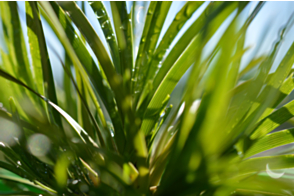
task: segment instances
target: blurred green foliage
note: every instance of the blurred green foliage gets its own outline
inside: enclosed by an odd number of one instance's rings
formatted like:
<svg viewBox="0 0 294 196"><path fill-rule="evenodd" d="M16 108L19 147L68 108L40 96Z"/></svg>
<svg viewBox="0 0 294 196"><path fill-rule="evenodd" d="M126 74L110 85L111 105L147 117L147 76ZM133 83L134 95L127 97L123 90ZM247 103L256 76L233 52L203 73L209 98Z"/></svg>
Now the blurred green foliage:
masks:
<svg viewBox="0 0 294 196"><path fill-rule="evenodd" d="M289 129L273 132L283 124L290 121L294 114L294 101L279 106L292 91L294 87L292 66L294 62L294 44L291 45L274 72L270 72L282 42L293 24L293 16L281 28L276 41L268 55L251 57L244 68L240 68L241 60L249 49L244 47L247 29L265 3L260 1L243 23L240 19L241 12L248 6L248 2L197 2L186 2L172 21L161 40L159 38L172 2L150 2L144 18L144 25L138 46L134 43L138 27L134 21L137 13L136 2L131 2L132 8L128 13L126 2L111 2L111 15L107 10L103 2L82 2L80 7L74 2L25 2L27 32L22 32L17 2L0 2L1 21L6 49L1 49L0 80L0 125L0 194L11 195L158 195L294 195L293 177L294 159L293 153L294 129ZM55 86L52 70L53 63L48 54L48 47L55 47L45 39L44 28L46 20L66 51L63 58L56 52L64 70L62 90ZM187 80L180 96L180 104L175 106L170 104L171 93L186 72ZM85 14L85 6L93 10L104 35L98 35ZM226 29L205 57L204 48L230 16ZM193 14L201 8L205 9L170 49L171 44ZM27 50L24 36L28 37L29 50ZM101 42L105 37L107 45Z"/></svg>

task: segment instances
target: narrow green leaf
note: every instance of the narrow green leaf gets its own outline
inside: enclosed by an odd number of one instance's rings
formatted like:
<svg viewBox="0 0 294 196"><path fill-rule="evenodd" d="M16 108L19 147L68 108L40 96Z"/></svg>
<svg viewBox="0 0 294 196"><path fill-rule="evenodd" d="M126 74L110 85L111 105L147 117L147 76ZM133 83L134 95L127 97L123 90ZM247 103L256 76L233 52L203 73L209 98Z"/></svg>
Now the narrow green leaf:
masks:
<svg viewBox="0 0 294 196"><path fill-rule="evenodd" d="M271 106L267 108L259 119L259 121L266 117L267 116L283 101L285 97L291 93L294 88L293 73L283 82L284 83L280 86L279 91L276 95L277 98L276 98L275 102ZM258 98L257 102L262 103L262 93ZM264 88L270 88L268 86Z"/></svg>
<svg viewBox="0 0 294 196"><path fill-rule="evenodd" d="M168 63L172 63L168 59L169 57L164 61L161 68L155 78L153 84L153 90L150 92L149 97L151 100L147 108L146 118L148 118L147 111L151 111L155 112L157 107L161 103L160 100L162 100L166 93L171 92L181 77L189 67L197 58L190 54L194 53L198 54L201 49L198 41L198 47L196 41L196 40L201 39L201 35L194 37L193 41L191 41L188 45L192 49L187 49L183 48L184 51L181 51L182 53L179 59L176 62L176 58L173 65L169 65ZM225 11L221 10L223 9L215 10L225 15L219 15L215 20L219 22L218 20L222 21L232 12L235 5L231 5ZM150 130L154 123L154 121L148 119L148 122L143 122L144 128L146 132L150 131ZM198 18L195 22L196 26L202 24L208 16L203 15ZM206 36L205 40L203 44L207 42L217 29L218 27L216 24L209 35L204 35ZM185 62L187 57L190 57L187 63ZM186 41L185 33L181 39L185 38ZM175 45L175 51L179 49ZM168 89L165 85L170 85ZM160 89L164 89L164 91L158 90ZM187 52L184 56L183 54L187 51ZM172 55L171 58L175 58ZM181 44L180 40L178 43ZM192 42L194 43L192 47ZM201 26L197 27L200 28Z"/></svg>
<svg viewBox="0 0 294 196"><path fill-rule="evenodd" d="M152 151L150 157L150 167L152 167L154 163L154 162L163 151L163 150L172 136L176 134L174 130L177 130L179 127L179 121L175 122L175 118L176 119L178 115L178 111L180 111L182 107L183 110L185 105L182 101L181 101L174 113L171 116L166 124L166 125L165 129L161 130L158 134L160 134L159 138L157 142L154 142Z"/></svg>
<svg viewBox="0 0 294 196"><path fill-rule="evenodd" d="M120 60L118 46L116 41L114 32L110 23L111 20L110 19L106 9L102 1L94 1L89 3L93 10L100 24L105 37L112 56L112 59L117 72L122 74L121 69Z"/></svg>
<svg viewBox="0 0 294 196"><path fill-rule="evenodd" d="M237 14L224 34L222 41L220 43L220 53L218 58L213 66L213 70L209 71L205 83L205 95L203 96L198 110L192 106L195 96L194 92L189 91L189 97L186 98L188 102L184 111L184 120L181 121L181 128L179 132L177 132L175 144L164 173L160 182L161 192L166 191L172 184L171 192L175 192L178 188L182 190L189 184L196 183L201 183L203 187L208 186L209 180L205 178L199 178L199 176L207 176L206 156L218 154L219 146L224 142L224 138L221 134L218 129L224 122L224 115L226 107L229 103L229 98L228 91L232 88L235 81L233 80L236 73L230 69L234 53L233 49L239 36L236 30ZM192 90L197 90L198 85L194 83L189 83L189 80L198 81L194 74L196 72L199 77L200 69L200 61L201 51L196 58L196 62L190 75L188 81ZM214 26L217 19L209 24L208 24L206 33L199 37L200 52L204 46L206 35L212 33L207 29L211 29L210 25ZM185 116L187 120L190 114L193 118L197 117L194 125L184 129L186 123ZM186 179L183 183L177 184L176 179L180 178ZM194 192L201 192L200 188L195 188ZM172 172L181 165L180 169L177 169L177 173ZM215 135L212 139L211 135ZM211 141L209 145L207 141Z"/></svg>
<svg viewBox="0 0 294 196"><path fill-rule="evenodd" d="M15 167L14 166L2 161L0 161L0 167L12 172L17 175L19 176L23 176L23 174L21 170L19 170ZM30 175L27 177L32 179L32 175L28 174ZM1 148L3 148L3 146L1 143ZM25 181L24 178L23 181ZM20 180L22 179L21 177Z"/></svg>
<svg viewBox="0 0 294 196"><path fill-rule="evenodd" d="M79 96L77 100L77 117L78 121L77 121L87 132L92 138L95 138L95 135L91 125L88 112L86 108L84 108L89 106L88 105L87 101L89 96L84 87L84 85L82 82L80 74L77 70L75 75L76 77L76 89L77 87L80 93L79 94L83 95L83 97ZM95 131L101 131L99 129ZM83 102L84 100L84 103L81 103ZM83 101L82 100L83 98ZM94 120L94 117L93 118Z"/></svg>
<svg viewBox="0 0 294 196"><path fill-rule="evenodd" d="M153 56L156 58L152 58L152 59L149 65L150 67L148 73L147 80L153 78L155 74L156 70L158 70L158 66L163 59L164 56L172 42L183 26L186 22L192 15L204 2L186 2L184 6L182 8L177 14L164 35L160 43L156 49Z"/></svg>
<svg viewBox="0 0 294 196"><path fill-rule="evenodd" d="M80 77L81 77L79 72L76 72L76 76L78 84L76 83L75 82L73 77L70 71L66 67L60 59L60 61L62 65L64 70L70 78L74 85L78 93L79 97L78 101L81 103L78 102L78 119L81 125L87 128L87 134L88 132L91 138L95 138L95 135L93 131L92 132L92 128L88 118L87 119L88 115L89 115L92 121L95 128L96 128L96 132L99 138L99 141L102 143L99 145L103 146L105 145L104 142L101 131L95 119L90 110L86 100L87 100L85 89L84 89L82 81ZM97 108L98 111L100 108L100 106L98 102L96 102ZM82 96L82 92L84 96L86 97ZM104 117L102 113L103 119ZM82 114L83 116L80 115ZM86 122L86 126L85 124Z"/></svg>
<svg viewBox="0 0 294 196"><path fill-rule="evenodd" d="M294 129L288 129L290 130L285 130L276 132L271 134L269 134L261 138L254 142L250 148L246 152L244 156L244 159L264 151L277 147L284 145L289 144L294 142Z"/></svg>
<svg viewBox="0 0 294 196"><path fill-rule="evenodd" d="M85 143L89 141L95 146L97 146L97 145L92 138L90 138L85 130L73 119L65 112L59 107L53 103L49 101L47 102L60 113L68 122L76 131L80 136ZM87 139L88 141L85 140Z"/></svg>
<svg viewBox="0 0 294 196"><path fill-rule="evenodd" d="M189 28L183 35L177 43L170 52L168 56L164 60L161 67L154 80L154 88L153 92L155 92L168 71L174 64L194 37L202 30L204 30L203 27L211 20L213 20L213 17L217 15L216 13L222 13L217 16L219 19L210 34L211 35L206 35L208 41L209 39L214 33L218 28L222 22L223 21L233 12L236 7L236 4L229 5L232 4L228 2L224 2L222 3L217 3L208 5L206 9ZM209 11L209 15L205 14ZM153 96L152 92L150 96Z"/></svg>
<svg viewBox="0 0 294 196"><path fill-rule="evenodd" d="M254 158L243 161L238 165L238 175L243 175L245 174L258 172L265 171L267 170L267 166L271 170L285 169L292 168L294 167L294 155L280 155L278 156L271 156Z"/></svg>
<svg viewBox="0 0 294 196"><path fill-rule="evenodd" d="M140 68L144 62L142 61L143 53L145 47L146 41L152 20L157 3L156 1L151 1L148 9L147 14L145 18L144 28L142 33L140 42L134 68L135 69L132 73L132 94L138 93L140 92L136 92L135 89Z"/></svg>
<svg viewBox="0 0 294 196"><path fill-rule="evenodd" d="M30 181L15 175L11 175L10 173L1 171L0 178L3 179L12 181L23 184L28 185L32 187L36 188L41 191L45 191L47 190L37 185ZM15 174L18 174L17 169L16 169L12 166L4 162L0 162L0 164L1 168L4 168L12 172L14 171ZM4 169L0 169L2 170Z"/></svg>
<svg viewBox="0 0 294 196"><path fill-rule="evenodd" d="M225 195L240 196L258 195L277 196L287 196L293 194L292 187L293 181L288 179L283 179L285 175L278 179L273 178L263 171L262 174L248 176L242 180L238 180L234 179L227 183L226 182L224 186L219 187L215 194L217 196Z"/></svg>
<svg viewBox="0 0 294 196"><path fill-rule="evenodd" d="M240 134L238 137L244 132L245 134L249 135L253 132L255 132L250 138L252 139L256 139L260 133L257 133L254 130L256 126L256 123L266 116L282 101L285 96L278 91L280 87L285 78L290 72L294 61L294 57L288 53L294 51L294 42L289 49L287 53L284 57L275 73L272 75L270 80L263 82L268 82L267 86L265 87L257 98L257 102L252 103L251 107L247 114L247 116L243 122L238 124L235 128L232 133L236 131ZM281 34L269 59L270 62L273 62L273 58L276 54L276 51L280 44L288 29L293 24L289 23L283 29ZM268 66L267 71L269 71L270 66ZM260 124L257 127L258 130L260 128ZM292 82L292 76L289 81ZM272 97L272 99L267 99L268 97ZM262 87L262 82L259 87ZM294 18L290 18L291 21ZM263 130L262 132L266 134ZM271 132L267 130L269 132Z"/></svg>
<svg viewBox="0 0 294 196"><path fill-rule="evenodd" d="M127 11L126 2L111 2L111 7L113 15L115 29L118 41L119 49L121 64L121 75L123 75L125 89L127 94L131 94L131 85L130 81L131 77L131 72L133 65L133 42L132 31L131 18L127 13Z"/></svg>
<svg viewBox="0 0 294 196"><path fill-rule="evenodd" d="M43 96L39 94L31 88L22 82L11 75L0 69L0 75L5 78L22 86L36 95L40 98L47 102L51 106L62 115L65 119L74 129L85 143L88 142L92 143L94 146L98 146L97 145L94 141L80 125L70 116L65 112L58 106L53 103Z"/></svg>
<svg viewBox="0 0 294 196"><path fill-rule="evenodd" d="M8 37L9 41L7 44L8 44L8 48L11 56L12 56L13 65L15 66L15 74L28 85L32 87L34 87L34 83L32 78L32 74L30 68L28 57L20 23L20 21L17 9L17 3L15 2L2 2L0 8L1 6L1 16L3 23L4 21L3 25L6 30L7 34L3 34Z"/></svg>
<svg viewBox="0 0 294 196"><path fill-rule="evenodd" d="M294 53L294 42L283 59L279 65L278 68L271 78L268 82L266 86L258 97L257 102L253 104L248 114L248 116L252 113L254 112L252 111L256 112L260 109L265 101L269 96L273 98L274 102L267 106L265 107L269 108L268 107L273 109L261 112L260 111L260 115L262 114L267 115L277 106L282 99L276 100L279 98L279 94L273 89L279 89L284 81L286 77L287 77L291 70L291 68L294 62L294 57L290 53ZM291 78L290 76L290 80L291 82ZM268 112L265 114L263 113ZM261 117L258 118L262 118L262 115Z"/></svg>
<svg viewBox="0 0 294 196"><path fill-rule="evenodd" d="M102 73L100 73L96 64L83 43L80 38L74 30L71 23L65 15L63 11L59 6L52 2L51 4L54 10L57 15L59 20L62 27L65 31L67 36L71 41L75 52L82 64L86 70L95 88L98 93L106 96L101 96L102 100L108 111L114 127L115 131L115 139L119 149L123 151L125 143L125 136L123 132L122 119L117 109L117 105L114 100L114 96L109 87L106 80L103 79Z"/></svg>
<svg viewBox="0 0 294 196"><path fill-rule="evenodd" d="M110 131L106 125L106 123L104 115L100 106L98 102L94 103L98 111L97 112L99 116L99 119L102 123L99 124L95 119L93 115L90 110L88 103L88 100L92 93L88 93L84 87L84 85L79 72L76 72L76 78L77 82L75 82L74 78L71 73L69 69L64 65L62 61L61 60L61 64L62 64L65 71L71 80L79 96L78 103L77 102L78 116L78 120L80 123L80 125L84 127L87 131L91 138L96 138L96 134L92 130L92 126L90 122L91 120L98 136L99 140L102 144L101 146L104 146L104 142L103 133L104 129L108 130L104 134L106 134L108 145L107 145L110 149L114 149L117 150L117 148L112 139Z"/></svg>
<svg viewBox="0 0 294 196"><path fill-rule="evenodd" d="M204 25L208 20L212 20L214 19L209 17L205 14L206 12L205 10L204 12L191 26L184 34L171 51L167 57L163 62L162 65L153 81L153 91L150 93L149 98L151 100L158 87L163 80L165 76L169 71L170 69L181 55L185 49L189 44L194 37L199 33ZM219 20L212 30L211 33L206 35L206 41L210 40L209 39L214 33L217 29L221 23L222 20L223 22L230 13L235 9L236 5L237 4L233 4L229 6L225 9L227 3L223 3L222 2L220 6L217 2L216 5L212 5L207 7L206 9L211 11L211 16L214 16L215 13L223 13L218 15L218 20ZM211 10L216 9L213 11Z"/></svg>
<svg viewBox="0 0 294 196"><path fill-rule="evenodd" d="M75 67L79 72L82 76L83 81L90 93L91 97L93 101L96 106L97 110L100 108L98 103L97 98L94 94L92 87L87 77L87 75L81 63L75 53L69 41L66 36L66 34L58 20L58 19L54 14L54 12L49 3L46 8L46 9L48 13L49 11L50 15L57 24L53 25L51 20L49 23L53 28L53 30L55 30L60 40L63 44L69 56ZM105 144L102 137L98 138L101 139L100 142L101 146L105 146L103 145ZM44 4L43 7L44 9Z"/></svg>
<svg viewBox="0 0 294 196"><path fill-rule="evenodd" d="M271 67L277 54L278 50L281 45L282 41L289 26L285 26L283 32L279 36L270 54L265 61L263 61L259 67L259 71L257 76L252 80L248 86L249 91L245 95L239 94L239 98L235 97L231 102L231 106L240 106L239 108L235 107L235 111L233 112L231 111L228 113L230 121L227 125L227 129L233 130L230 131L231 137L236 139L231 141L231 145L246 132L250 133L253 128L255 127L255 123L260 117L264 112L268 106L274 104L277 98L276 96L278 92L278 88L273 88L265 89L268 91L264 97L270 96L270 97L274 96L274 99L265 99L257 110L256 111L254 107L250 112L251 107L254 103L263 87L263 86L267 81L267 77L269 73ZM289 60L289 57L285 58L287 60ZM279 81L280 85L283 81ZM250 116L246 118L247 114ZM252 110L256 112L252 113ZM247 119L244 121L243 119Z"/></svg>
<svg viewBox="0 0 294 196"><path fill-rule="evenodd" d="M276 128L280 125L288 120L294 116L294 101L291 101L268 116L262 120L260 122L257 127L254 131L252 135L251 134L250 139L255 139L260 138L265 135L267 134Z"/></svg>
<svg viewBox="0 0 294 196"><path fill-rule="evenodd" d="M114 91L115 96L118 106L119 110L123 112L128 120L135 119L132 112L131 107L131 97L127 96L125 91L122 85L122 77L116 73L111 61L101 41L91 25L90 25L88 21L81 11L74 2L67 2L62 5L79 29L86 39L93 50L99 61L100 62L112 90ZM67 43L66 35L64 33L61 28L58 28L57 34L60 34L60 38L62 37L65 43L65 47L70 50L71 56L75 58L74 52L70 46L70 43ZM129 132L133 134L138 131L135 126L134 129ZM43 8L49 12L50 12L50 9L44 5ZM53 18L55 17L52 12L49 17ZM76 62L80 65L77 60L73 61L72 62Z"/></svg>
<svg viewBox="0 0 294 196"><path fill-rule="evenodd" d="M172 151L172 147L176 137L174 134L170 140L169 140L167 144L162 151L153 162L152 166L151 164L150 181L150 185L152 186L156 186L158 185L163 172L164 172L168 159L169 161L170 152Z"/></svg>
<svg viewBox="0 0 294 196"><path fill-rule="evenodd" d="M168 12L172 2L167 2L169 1L166 2L157 2L156 7L156 8L154 11L153 17L149 28L148 34L145 41L147 41L146 42L143 55L147 56L146 55L146 53L149 53L150 56L150 49L152 55L154 51L161 32L162 30L163 25L167 16ZM150 61L151 60L146 61L149 63Z"/></svg>
<svg viewBox="0 0 294 196"><path fill-rule="evenodd" d="M219 131L219 127L224 122L225 116L223 115L226 111L230 101L230 95L227 93L231 90L235 84L235 79L238 73L238 69L230 66L232 64L233 66L235 62L239 60L240 57L235 60L234 57L235 54L232 48L237 45L237 41L240 37L240 32L236 32L236 28L237 14L233 21L230 25L227 30L224 34L220 43L221 48L219 57L214 68L209 75L205 81L205 94L202 99L197 114L196 121L192 129L191 133L199 131L199 134L201 138L204 152L211 154L217 154L220 148L225 141L225 136ZM208 140L209 135L215 135L211 145L208 144ZM205 116L210 116L209 118L205 118ZM224 77L219 77L222 75ZM229 41L227 40L232 39Z"/></svg>
<svg viewBox="0 0 294 196"><path fill-rule="evenodd" d="M261 117L260 116L259 122L256 122L255 127L253 130L253 134L250 137L251 140L246 136L240 140L238 142L236 145L240 151L240 152L244 153L243 151L248 149L252 143L251 139L252 140L254 140L260 137L257 135L261 133L255 133L256 129L260 129L260 126L263 126L262 123L268 116L278 105L289 93L291 93L294 88L293 73L284 81L284 82L280 88L279 91L276 92L274 96L276 97L275 101L271 107L266 108L266 109ZM278 126L274 126L272 130L267 130L265 134L264 132L261 136L263 136L265 135L276 128ZM262 103L263 100L259 97L258 98L258 103ZM250 118L248 118L245 122L244 120L244 124L249 122ZM266 86L266 88L271 88L271 86ZM261 96L263 93L262 91ZM251 114L254 115L255 113ZM265 126L267 126L266 123ZM265 129L267 128L265 127L264 127Z"/></svg>
<svg viewBox="0 0 294 196"><path fill-rule="evenodd" d="M144 115L144 119L141 127L145 132L147 136L151 130L151 129L154 125L156 119L152 119L153 115L160 112L160 110L159 110L162 105L162 103L167 95L171 93L178 82L182 76L190 66L195 60L194 54L199 51L199 41L200 37L196 37L198 38L193 39L181 57L169 71L169 72L159 86L156 91L154 96L150 102L148 106L147 110Z"/></svg>
<svg viewBox="0 0 294 196"><path fill-rule="evenodd" d="M75 119L77 119L77 106L75 100L76 97L74 96L72 91L73 87L72 88L71 80L67 73L64 70L63 77L63 85L65 94L65 98L64 107L66 112ZM66 70L71 70L71 63L69 58L68 55L65 54L64 56L65 62L64 62Z"/></svg>
<svg viewBox="0 0 294 196"><path fill-rule="evenodd" d="M147 37L143 37L141 38L141 42L145 42L143 53L138 54L139 56L142 55L142 61L138 60L139 65L136 65L136 69L138 69L138 74L136 77L136 82L134 91L137 92L141 92L144 87L144 83L149 69L150 67L146 65L148 65L151 59L150 58L154 51L158 40L165 20L172 2L167 1L163 2L157 2L151 22L148 30L148 34ZM138 99L141 93L136 93L135 96L135 105L138 101Z"/></svg>
<svg viewBox="0 0 294 196"><path fill-rule="evenodd" d="M42 64L44 67L48 66L49 61L47 51L45 47L46 47L46 45L43 33L40 24L41 26L40 20L38 15L38 11L35 3L34 2L28 3L30 2L26 2L25 6L26 10L26 23L28 28L28 32L27 33L30 47L30 51L32 59L32 65L34 73L34 78L37 88L37 92L38 92L45 95L45 92L43 82L43 77ZM40 45L42 44L43 45L42 50L40 50ZM41 51L44 51L44 48L45 52L41 56Z"/></svg>
<svg viewBox="0 0 294 196"><path fill-rule="evenodd" d="M26 15L28 31L28 36L30 47L31 54L32 58L32 62L34 73L34 80L36 83L37 89L39 93L47 97L53 102L57 105L57 99L53 75L51 67L48 53L44 35L37 5L35 2L26 2ZM56 111L52 111L52 114L49 114L51 120L55 122L59 127L63 127L62 126L61 120L59 115Z"/></svg>
<svg viewBox="0 0 294 196"><path fill-rule="evenodd" d="M1 10L1 16L2 24L4 31L4 39L8 54L7 56L3 58L5 61L4 67L9 73L17 77L31 87L35 89L35 84L33 80L25 44L17 8L17 2L1 2L0 8ZM39 100L34 97L27 91L21 92L19 88L13 90L17 96L19 100L22 99L27 99L27 105L32 106L31 111L39 114L37 115L44 117L44 114L41 107L34 107L40 104ZM22 115L27 112L21 111ZM23 115L27 117L27 114Z"/></svg>
<svg viewBox="0 0 294 196"><path fill-rule="evenodd" d="M79 8L74 2L64 2L66 3L61 3L61 4L64 9L69 15L86 39L99 61L103 69L111 88L112 88L115 94L120 110L121 108L122 100L124 100L125 96L125 94L121 87L121 81L122 79L120 75L117 75L112 63L112 62L105 49L100 39L91 25L85 16ZM59 34L63 34L63 33L60 28L59 32L55 32ZM42 5L45 10L50 11L48 8L45 9L45 4L44 6ZM50 14L50 17L53 18L53 14ZM67 37L66 36L65 33L63 36ZM65 45L70 45L70 43L69 43Z"/></svg>
<svg viewBox="0 0 294 196"><path fill-rule="evenodd" d="M27 180L22 179L17 177L13 177L9 175L4 175L0 174L0 179L5 180L12 182L14 186L16 186L20 184L24 186L27 189L31 191L23 191L19 193L15 192L11 193L12 194L7 193L4 195L9 196L14 196L18 195L23 196L34 196L42 194L42 195L47 196L52 195L50 194L46 194L45 191L47 191L47 190L39 186L38 186L31 182ZM2 189L2 186L1 187Z"/></svg>

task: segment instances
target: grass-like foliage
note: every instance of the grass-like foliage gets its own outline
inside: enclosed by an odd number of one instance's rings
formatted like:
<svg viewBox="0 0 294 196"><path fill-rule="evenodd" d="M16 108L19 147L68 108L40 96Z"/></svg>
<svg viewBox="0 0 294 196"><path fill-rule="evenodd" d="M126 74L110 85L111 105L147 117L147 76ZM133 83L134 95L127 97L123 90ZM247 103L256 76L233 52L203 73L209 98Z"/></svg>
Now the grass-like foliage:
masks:
<svg viewBox="0 0 294 196"><path fill-rule="evenodd" d="M129 13L126 2L111 2L111 14L102 2L83 2L80 7L74 2L25 2L25 15L26 33L21 29L20 10L15 2L0 2L4 46L1 50L0 79L0 100L2 104L0 110L0 194L15 195L61 195L65 196L126 195L214 195L218 196L237 195L294 195L293 179L294 157L288 144L294 142L294 129L271 132L294 116L294 100L281 107L276 108L294 88L292 68L294 61L294 43L290 46L274 72L270 72L284 37L292 26L293 17L284 23L271 50L268 55L250 57L244 68L240 67L242 58L249 48L244 48L247 29L264 4L260 1L245 21L241 22L240 15L247 6L252 6L247 2L186 2L169 25L163 37L159 39L165 21L170 10L171 2L150 2L146 8L142 33L138 34L138 27L134 21L137 14L134 1ZM52 72L53 60L49 58L48 48L54 49L54 43L45 38L44 25L50 26L65 50L65 55L55 52L63 67L63 88L57 87ZM170 105L170 96L178 82L187 71L187 79L179 105ZM173 42L189 18L200 9L204 10L177 41ZM97 33L85 13L85 7L93 10L102 33ZM216 43L203 55L207 44L220 28L226 28ZM139 45L135 40L140 35Z"/></svg>

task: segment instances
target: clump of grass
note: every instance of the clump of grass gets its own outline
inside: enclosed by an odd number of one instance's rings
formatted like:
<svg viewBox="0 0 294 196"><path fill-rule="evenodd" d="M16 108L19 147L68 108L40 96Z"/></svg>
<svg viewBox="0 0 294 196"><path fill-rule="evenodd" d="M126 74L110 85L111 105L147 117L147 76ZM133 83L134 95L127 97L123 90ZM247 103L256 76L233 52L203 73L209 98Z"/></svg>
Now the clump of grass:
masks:
<svg viewBox="0 0 294 196"><path fill-rule="evenodd" d="M270 71L284 37L293 24L293 16L286 22L268 55L252 57L240 72L241 59L248 50L244 45L247 29L265 3L260 1L244 23L240 23L240 15L249 2L186 2L169 26L161 40L159 38L172 3L151 1L147 7L142 35L133 34L139 28L134 21L136 2L132 3L131 12L127 11L127 2L110 2L112 15L106 9L103 2L83 2L81 8L74 2L25 2L27 32L22 33L17 2L1 2L1 19L6 50L1 50L1 97L0 119L1 125L0 148L0 194L16 195L180 195L293 195L293 179L292 172L294 157L287 146L281 150L270 151L266 156L258 156L263 152L292 143L294 130L288 129L272 133L278 126L293 118L293 100L276 109L279 104L291 93L294 87L292 66L294 61L294 44L290 46L275 72ZM56 88L52 71L53 61L48 54L48 47L54 48L53 44L47 41L44 32L45 21L49 24L65 50L64 61L56 51L64 70L62 89ZM170 105L170 96L177 84L190 67L187 80L179 105ZM208 42L230 15L231 20L215 45L204 57L203 52ZM179 39L171 49L170 46L191 16L201 8L205 9ZM103 34L98 35L85 14L85 6L93 10ZM27 51L24 36L28 37L29 51ZM136 37L140 37L139 45L135 45ZM100 40L106 38L106 45Z"/></svg>

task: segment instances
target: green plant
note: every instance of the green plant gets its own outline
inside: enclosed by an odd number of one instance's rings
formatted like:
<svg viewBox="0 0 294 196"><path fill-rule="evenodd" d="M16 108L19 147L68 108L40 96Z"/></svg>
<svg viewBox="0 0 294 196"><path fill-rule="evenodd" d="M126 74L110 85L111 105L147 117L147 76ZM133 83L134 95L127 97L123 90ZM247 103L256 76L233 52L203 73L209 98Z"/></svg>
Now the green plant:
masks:
<svg viewBox="0 0 294 196"><path fill-rule="evenodd" d="M239 22L239 15L249 2L211 2L168 53L167 50L188 19L202 6L204 2L187 2L177 14L160 41L159 36L172 2L151 2L148 6L137 55L135 55L134 26L135 1L129 14L125 2L111 2L112 16L108 14L102 2L90 2L107 42L105 46L84 14L86 1L80 9L75 2L25 2L27 34L22 33L16 2L0 2L5 49L1 49L1 92L0 101L4 104L0 109L1 130L0 193L10 195L212 195L294 195L293 178L294 157L291 153L291 148L286 146L282 150L270 151L269 155L263 156L259 153L294 142L294 129L290 129L269 133L294 116L294 102L292 101L277 109L279 105L294 88L292 65L294 61L294 44L289 48L275 72L269 73L285 35L292 26L293 16L282 28L276 43L268 56L254 56L240 72L241 59L249 48L243 48L248 27L264 4L260 1L245 22ZM60 59L64 70L63 90L56 88L53 75L43 28L46 19L66 51L64 61ZM190 71L179 106L173 107L169 103L170 95L178 82L191 66ZM203 48L229 16L232 17L220 39L207 55L203 57ZM26 50L24 36L28 36L29 51Z"/></svg>

